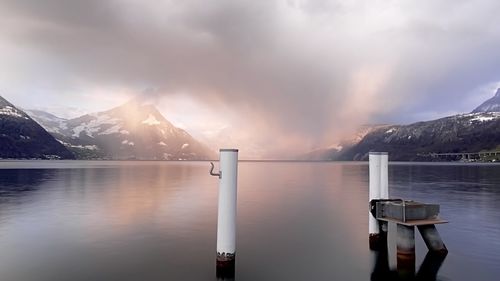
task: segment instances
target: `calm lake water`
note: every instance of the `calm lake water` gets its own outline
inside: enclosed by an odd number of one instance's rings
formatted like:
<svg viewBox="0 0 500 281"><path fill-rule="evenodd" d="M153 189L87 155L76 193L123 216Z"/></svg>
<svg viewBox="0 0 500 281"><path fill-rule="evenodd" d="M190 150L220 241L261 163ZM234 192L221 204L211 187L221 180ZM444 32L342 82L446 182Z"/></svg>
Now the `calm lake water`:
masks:
<svg viewBox="0 0 500 281"><path fill-rule="evenodd" d="M209 162L105 162L65 161L0 161L0 281L113 280L215 280L215 258L218 179L208 175ZM370 280L374 265L374 253L368 249L368 163L310 163L240 162L239 167L236 280ZM401 164L389 165L390 196L441 204L441 216L451 222L437 227L450 251L437 274L437 280L499 280L500 272L500 165L460 164ZM420 235L416 231L417 271L427 252ZM395 270L394 236L391 232L389 265Z"/></svg>

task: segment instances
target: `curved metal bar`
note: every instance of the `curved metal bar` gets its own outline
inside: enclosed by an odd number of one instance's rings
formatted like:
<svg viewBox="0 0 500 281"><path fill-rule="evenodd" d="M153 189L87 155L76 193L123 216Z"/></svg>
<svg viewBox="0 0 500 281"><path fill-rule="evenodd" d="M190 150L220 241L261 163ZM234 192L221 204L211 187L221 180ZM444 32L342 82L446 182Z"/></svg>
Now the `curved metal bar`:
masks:
<svg viewBox="0 0 500 281"><path fill-rule="evenodd" d="M211 167L210 172L209 170L210 175L214 176L218 176L219 178L219 180L222 176L222 172L220 170L219 173L214 173L213 170L214 170L214 166L213 162L210 162Z"/></svg>

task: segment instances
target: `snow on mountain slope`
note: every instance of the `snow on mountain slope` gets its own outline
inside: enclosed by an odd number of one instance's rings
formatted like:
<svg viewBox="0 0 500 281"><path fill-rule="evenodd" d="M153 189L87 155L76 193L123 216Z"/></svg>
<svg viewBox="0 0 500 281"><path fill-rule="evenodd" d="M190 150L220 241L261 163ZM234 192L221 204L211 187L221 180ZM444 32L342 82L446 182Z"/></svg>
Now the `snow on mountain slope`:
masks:
<svg viewBox="0 0 500 281"><path fill-rule="evenodd" d="M28 117L20 111L10 106L5 106L1 108L0 109L0 115L4 115L9 116L21 118L28 119Z"/></svg>
<svg viewBox="0 0 500 281"><path fill-rule="evenodd" d="M25 110L26 113L33 119L38 123L42 125L48 132L53 133L59 133L63 130L67 129L66 123L67 119L60 118L52 114L39 110Z"/></svg>
<svg viewBox="0 0 500 281"><path fill-rule="evenodd" d="M7 116L16 118L20 118L28 120L29 118L27 114L22 111L18 109L13 105L2 97L0 95L0 115L3 116Z"/></svg>
<svg viewBox="0 0 500 281"><path fill-rule="evenodd" d="M471 113L460 114L426 122L418 122L407 125L386 125L359 130L350 140L330 147L316 150L306 154L307 159L324 160L367 160L369 151L386 151L390 153L392 160L410 161L417 160L429 161L428 155L432 153L455 152L474 152L495 149L500 146L500 89L498 89L494 97L486 101Z"/></svg>
<svg viewBox="0 0 500 281"><path fill-rule="evenodd" d="M136 98L125 104L107 111L89 114L70 120L49 118L50 124L37 113L35 117L40 123L52 132L54 136L68 147L74 149L85 150L86 154L90 153L88 147L92 147L91 158L160 160L193 160L214 159L216 155L196 140L185 131L172 125L153 105L144 103Z"/></svg>
<svg viewBox="0 0 500 281"><path fill-rule="evenodd" d="M31 159L31 158L42 159L73 159L74 155L67 149L53 138L50 134L24 112L0 96L0 158Z"/></svg>
<svg viewBox="0 0 500 281"><path fill-rule="evenodd" d="M408 125L394 125L387 128L382 128L373 131L366 135L359 143L337 155L335 159L340 160L367 160L369 151L386 151L390 153L392 160L400 161L429 160L426 155L433 153L464 152L474 152L495 149L500 143L500 113L496 112L461 114L430 121L413 123Z"/></svg>
<svg viewBox="0 0 500 281"><path fill-rule="evenodd" d="M471 112L473 113L486 112L500 112L500 87L496 92L495 96L488 100L483 103Z"/></svg>

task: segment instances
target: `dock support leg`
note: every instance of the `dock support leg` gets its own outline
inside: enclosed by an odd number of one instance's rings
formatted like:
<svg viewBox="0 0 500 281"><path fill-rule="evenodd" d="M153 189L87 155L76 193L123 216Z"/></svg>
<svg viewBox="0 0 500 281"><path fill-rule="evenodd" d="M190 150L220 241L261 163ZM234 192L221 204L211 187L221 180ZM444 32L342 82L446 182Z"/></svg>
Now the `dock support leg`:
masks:
<svg viewBox="0 0 500 281"><path fill-rule="evenodd" d="M439 234L439 233L436 228L435 225L422 225L417 227L429 251L431 251L437 253L446 254L448 251Z"/></svg>
<svg viewBox="0 0 500 281"><path fill-rule="evenodd" d="M397 266L398 274L401 279L412 279L415 275L415 231L413 226L408 226L400 224L397 224Z"/></svg>
<svg viewBox="0 0 500 281"><path fill-rule="evenodd" d="M238 155L238 150L234 149L220 149L220 173L219 192L218 213L217 236L217 250L216 275L219 280L234 279L235 269L235 254L236 224L237 175Z"/></svg>

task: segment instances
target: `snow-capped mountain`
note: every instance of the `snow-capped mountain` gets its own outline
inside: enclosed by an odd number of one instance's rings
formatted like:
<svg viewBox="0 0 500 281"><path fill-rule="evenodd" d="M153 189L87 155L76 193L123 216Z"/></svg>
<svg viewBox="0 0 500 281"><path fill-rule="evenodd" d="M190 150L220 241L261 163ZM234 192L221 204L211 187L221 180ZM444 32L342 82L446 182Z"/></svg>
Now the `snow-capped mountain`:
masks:
<svg viewBox="0 0 500 281"><path fill-rule="evenodd" d="M485 112L500 112L500 87L496 92L495 96L488 100L472 111L472 113Z"/></svg>
<svg viewBox="0 0 500 281"><path fill-rule="evenodd" d="M472 113L456 115L425 122L419 122L407 125L386 125L369 128L361 138L357 136L353 137L353 141L347 145L336 146L315 151L309 153L307 159L322 160L367 160L370 151L388 151L392 160L398 161L433 160L431 153L447 153L488 151L500 149L500 88L493 98L485 102Z"/></svg>
<svg viewBox="0 0 500 281"><path fill-rule="evenodd" d="M128 159L161 160L194 160L215 159L215 154L196 140L185 131L176 127L163 117L161 113L151 104L145 103L138 99L134 99L125 104L107 111L85 115L74 119L66 120L45 113L41 114L37 111L31 111L32 117L48 130L61 142L82 158Z"/></svg>
<svg viewBox="0 0 500 281"><path fill-rule="evenodd" d="M366 135L361 141L352 147L344 151L335 158L339 160L366 160L370 151L388 151L392 160L400 161L429 160L430 153L435 153L476 152L486 150L496 150L500 143L500 112L487 112L481 113L462 114L425 122L420 122L408 125L397 125L389 126L375 130Z"/></svg>
<svg viewBox="0 0 500 281"><path fill-rule="evenodd" d="M60 143L53 138L49 133L25 113L0 96L0 158L16 158L29 159L33 158L44 159L74 159L74 155Z"/></svg>
<svg viewBox="0 0 500 281"><path fill-rule="evenodd" d="M67 129L66 125L67 119L61 118L47 112L39 110L34 110L26 109L25 112L31 117L44 127L48 132L53 133L59 133L63 130Z"/></svg>

